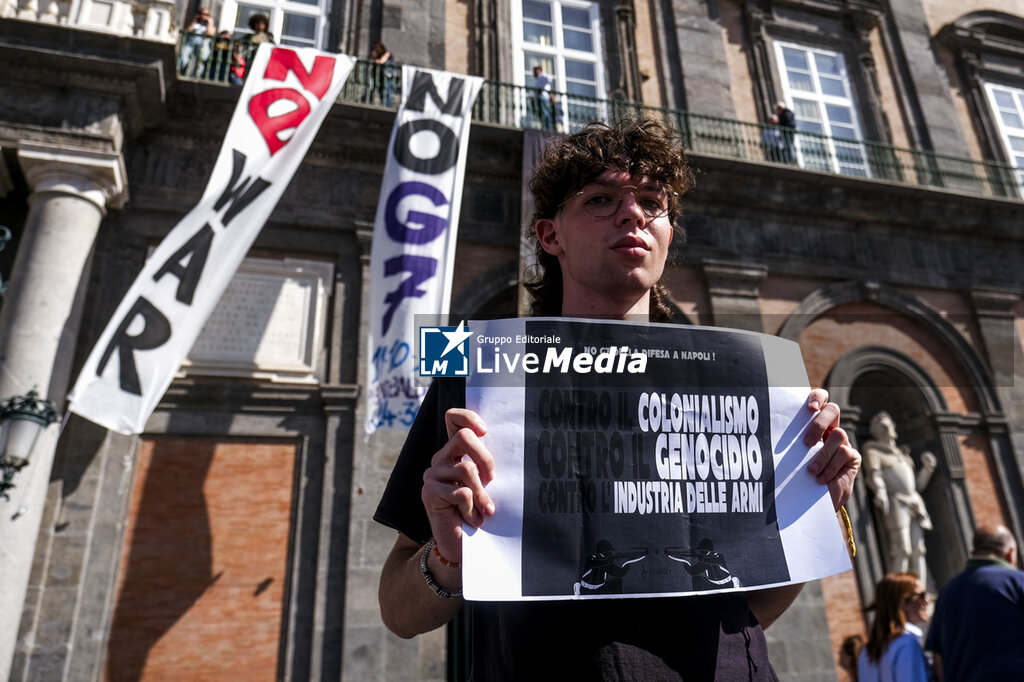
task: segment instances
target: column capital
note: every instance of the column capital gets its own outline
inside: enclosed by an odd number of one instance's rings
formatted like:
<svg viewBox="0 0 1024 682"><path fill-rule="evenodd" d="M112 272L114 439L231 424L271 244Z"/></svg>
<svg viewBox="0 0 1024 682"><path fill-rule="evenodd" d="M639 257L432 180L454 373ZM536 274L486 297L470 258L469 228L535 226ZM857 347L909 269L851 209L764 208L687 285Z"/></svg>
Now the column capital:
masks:
<svg viewBox="0 0 1024 682"><path fill-rule="evenodd" d="M757 299L759 295L759 288L762 282L766 278L768 271L766 266L762 264L738 263L708 259L702 261L703 271L707 281L710 293L735 297Z"/></svg>
<svg viewBox="0 0 1024 682"><path fill-rule="evenodd" d="M713 321L716 326L764 332L764 325L760 308L759 287L767 275L767 267L760 264L749 264L710 260L702 261Z"/></svg>
<svg viewBox="0 0 1024 682"><path fill-rule="evenodd" d="M127 176L123 155L119 152L111 152L23 141L18 143L18 159L33 196L45 193L61 193L79 197L94 203L103 213L108 208L122 208L128 197Z"/></svg>
<svg viewBox="0 0 1024 682"><path fill-rule="evenodd" d="M972 302L978 315L1013 318L1013 309L1022 297L1015 291L974 288L970 290L970 294Z"/></svg>

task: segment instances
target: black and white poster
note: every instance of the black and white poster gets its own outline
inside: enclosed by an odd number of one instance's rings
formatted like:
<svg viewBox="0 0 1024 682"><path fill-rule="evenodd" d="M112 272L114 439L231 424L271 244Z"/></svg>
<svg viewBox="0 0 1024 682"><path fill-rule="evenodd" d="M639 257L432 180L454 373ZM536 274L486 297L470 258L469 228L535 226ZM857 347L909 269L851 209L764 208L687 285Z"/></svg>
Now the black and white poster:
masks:
<svg viewBox="0 0 1024 682"><path fill-rule="evenodd" d="M848 570L850 565L825 486L817 484L804 467L816 448L804 447L801 434L813 415L805 406L809 387L798 347L792 342L757 333L699 327L543 318L471 323L467 406L479 412L489 429L484 441L496 460L495 480L487 486L498 511L478 532L468 528L464 549L464 591L469 600L558 599L676 595L749 589L804 581Z"/></svg>

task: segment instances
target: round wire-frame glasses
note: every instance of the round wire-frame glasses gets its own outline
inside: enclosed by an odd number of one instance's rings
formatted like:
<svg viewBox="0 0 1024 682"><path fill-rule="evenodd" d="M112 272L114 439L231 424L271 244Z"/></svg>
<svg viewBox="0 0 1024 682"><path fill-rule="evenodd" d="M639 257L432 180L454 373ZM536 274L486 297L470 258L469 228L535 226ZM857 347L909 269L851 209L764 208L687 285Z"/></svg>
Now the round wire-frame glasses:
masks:
<svg viewBox="0 0 1024 682"><path fill-rule="evenodd" d="M591 183L569 197L558 206L559 209L567 203L578 197L583 197L583 207L591 216L599 218L610 217L618 211L622 203L624 192L628 191L632 193L637 204L648 219L657 219L667 214L671 208L674 194L666 186L658 184L646 184L641 186L598 183Z"/></svg>

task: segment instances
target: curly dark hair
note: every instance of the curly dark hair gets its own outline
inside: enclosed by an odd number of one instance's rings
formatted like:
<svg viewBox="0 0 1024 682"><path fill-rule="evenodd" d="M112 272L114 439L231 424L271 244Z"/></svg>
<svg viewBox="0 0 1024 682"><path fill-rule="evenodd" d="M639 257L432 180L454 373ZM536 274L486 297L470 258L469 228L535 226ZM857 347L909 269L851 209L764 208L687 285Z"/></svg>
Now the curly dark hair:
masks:
<svg viewBox="0 0 1024 682"><path fill-rule="evenodd" d="M534 315L560 315L562 299L562 272L557 258L544 250L532 230L538 220L553 218L566 198L580 190L607 170L612 169L666 184L675 194L668 214L673 228L683 234L677 222L681 212L680 197L692 188L694 179L679 137L673 130L658 121L640 118L622 120L612 125L596 122L590 123L580 132L569 136L546 149L529 185L534 199L534 212L530 221L530 233L535 242L536 274L525 286L532 297L530 312ZM660 281L652 288L650 320L667 322L672 316L667 304L668 294Z"/></svg>

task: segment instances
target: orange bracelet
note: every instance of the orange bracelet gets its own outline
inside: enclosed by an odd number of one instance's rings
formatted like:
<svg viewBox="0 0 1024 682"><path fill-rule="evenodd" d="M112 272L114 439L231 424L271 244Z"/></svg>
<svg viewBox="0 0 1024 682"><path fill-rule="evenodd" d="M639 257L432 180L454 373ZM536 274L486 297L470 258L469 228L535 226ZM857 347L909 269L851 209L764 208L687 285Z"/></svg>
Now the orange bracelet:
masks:
<svg viewBox="0 0 1024 682"><path fill-rule="evenodd" d="M439 553L436 549L436 543L434 538L430 538L421 553L420 560L420 569L427 585L438 597L446 599L461 598L463 594L462 587L454 591L449 591L437 584L427 565L428 558L432 552L437 553L439 557L443 561L447 561Z"/></svg>
<svg viewBox="0 0 1024 682"><path fill-rule="evenodd" d="M437 557L444 566L451 568L458 568L461 566L461 562L451 561L444 557L440 552L435 542L432 549L433 554Z"/></svg>

